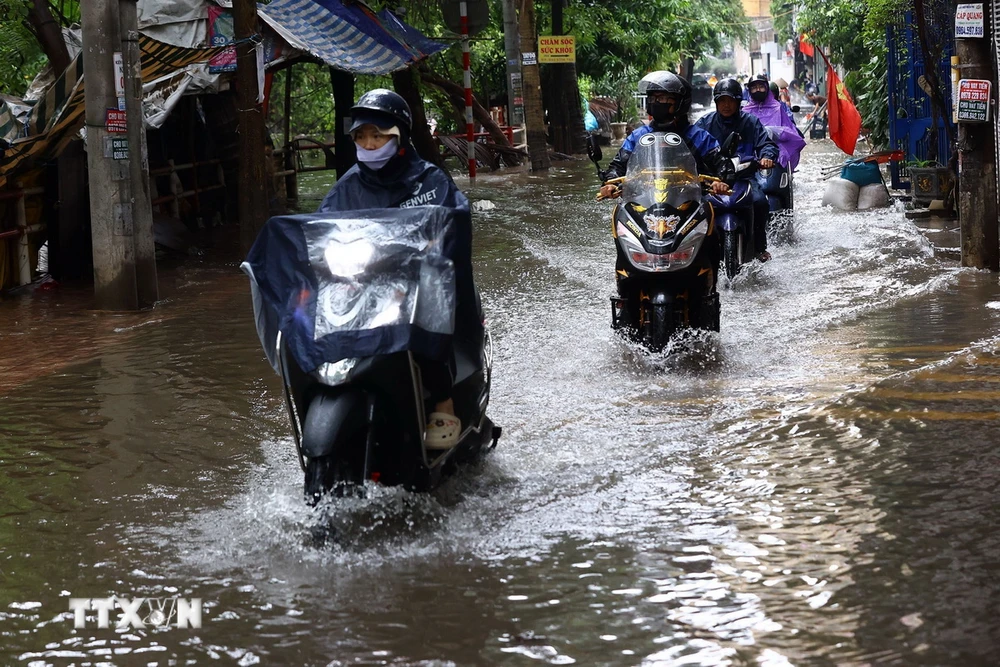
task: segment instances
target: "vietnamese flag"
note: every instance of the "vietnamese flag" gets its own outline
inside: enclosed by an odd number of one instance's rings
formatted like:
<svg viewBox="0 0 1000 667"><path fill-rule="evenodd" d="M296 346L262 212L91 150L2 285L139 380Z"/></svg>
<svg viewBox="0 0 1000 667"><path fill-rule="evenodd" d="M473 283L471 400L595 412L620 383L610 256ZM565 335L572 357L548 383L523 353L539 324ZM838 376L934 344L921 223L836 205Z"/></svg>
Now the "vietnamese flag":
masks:
<svg viewBox="0 0 1000 667"><path fill-rule="evenodd" d="M814 49L813 45L806 40L806 36L802 34L799 39L799 52L805 56L810 57L814 57Z"/></svg>
<svg viewBox="0 0 1000 667"><path fill-rule="evenodd" d="M849 155L853 156L862 125L861 117L848 91L837 75L824 54L820 51L827 65L827 110L830 137L839 148Z"/></svg>

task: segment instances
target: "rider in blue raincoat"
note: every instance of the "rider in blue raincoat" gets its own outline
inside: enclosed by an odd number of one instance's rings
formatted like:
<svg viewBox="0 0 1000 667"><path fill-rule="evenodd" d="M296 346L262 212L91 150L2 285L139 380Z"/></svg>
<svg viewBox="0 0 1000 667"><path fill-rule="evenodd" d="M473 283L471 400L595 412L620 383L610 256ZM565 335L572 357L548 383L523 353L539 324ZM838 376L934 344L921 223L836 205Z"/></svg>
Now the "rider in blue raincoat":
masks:
<svg viewBox="0 0 1000 667"><path fill-rule="evenodd" d="M758 160L762 169L772 168L779 155L779 149L757 117L739 109L744 87L734 79L729 78L718 82L713 92L717 110L709 113L699 119L696 125L709 133L722 144L734 132L740 137L735 152L743 162ZM770 259L770 254L767 250L766 225L769 214L768 200L753 173L748 173L746 177L753 197L753 222L755 253L758 260L763 262Z"/></svg>
<svg viewBox="0 0 1000 667"><path fill-rule="evenodd" d="M646 109L650 116L650 123L634 130L626 139L605 173L605 180L625 175L629 158L636 148L639 138L650 132L675 132L683 138L697 160L699 173L721 177L725 180L732 172L731 163L721 157L718 142L709 134L700 128L688 122L688 114L691 104L691 86L684 78L667 71L654 71L644 77L639 83L638 92L646 96ZM615 185L604 185L600 192L605 196L614 196L616 189ZM729 189L721 182L712 185L714 192L723 193Z"/></svg>

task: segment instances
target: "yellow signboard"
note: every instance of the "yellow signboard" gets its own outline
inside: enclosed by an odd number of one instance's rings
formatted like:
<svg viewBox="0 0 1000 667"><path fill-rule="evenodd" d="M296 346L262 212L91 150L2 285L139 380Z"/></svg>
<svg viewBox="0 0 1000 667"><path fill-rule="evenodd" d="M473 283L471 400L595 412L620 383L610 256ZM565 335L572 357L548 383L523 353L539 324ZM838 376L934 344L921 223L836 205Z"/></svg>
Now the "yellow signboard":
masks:
<svg viewBox="0 0 1000 667"><path fill-rule="evenodd" d="M538 43L538 63L568 63L575 62L575 39L573 36L561 35L556 36L539 36Z"/></svg>

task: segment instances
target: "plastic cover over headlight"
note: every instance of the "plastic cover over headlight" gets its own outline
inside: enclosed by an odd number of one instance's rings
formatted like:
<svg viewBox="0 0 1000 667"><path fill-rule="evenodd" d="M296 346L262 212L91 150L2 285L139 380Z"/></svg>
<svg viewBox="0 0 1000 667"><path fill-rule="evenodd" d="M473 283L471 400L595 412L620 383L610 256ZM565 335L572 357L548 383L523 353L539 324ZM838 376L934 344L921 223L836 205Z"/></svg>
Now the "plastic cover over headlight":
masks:
<svg viewBox="0 0 1000 667"><path fill-rule="evenodd" d="M617 234L627 257L632 265L640 270L654 272L674 271L684 269L692 263L707 233L708 227L708 220L704 220L693 230L688 234L680 245L673 253L659 254L648 253L634 236L621 222L617 222Z"/></svg>
<svg viewBox="0 0 1000 667"><path fill-rule="evenodd" d="M335 386L346 383L350 378L350 374L361 359L355 358L346 358L336 362L320 364L314 372L322 383L329 386Z"/></svg>

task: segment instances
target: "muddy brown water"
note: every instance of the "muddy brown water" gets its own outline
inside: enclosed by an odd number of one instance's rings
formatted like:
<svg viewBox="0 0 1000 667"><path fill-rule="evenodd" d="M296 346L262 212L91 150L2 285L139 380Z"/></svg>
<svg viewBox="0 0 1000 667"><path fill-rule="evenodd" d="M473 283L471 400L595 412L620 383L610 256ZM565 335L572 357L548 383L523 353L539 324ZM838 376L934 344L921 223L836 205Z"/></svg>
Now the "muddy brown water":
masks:
<svg viewBox="0 0 1000 667"><path fill-rule="evenodd" d="M921 230L898 209L847 215L820 208L820 167L840 159L826 142L811 145L797 178L796 217L791 237L772 245L773 261L750 270L722 293L722 331L661 355L650 355L618 339L609 329L613 255L605 205L593 202L593 169L584 162L559 164L547 175L484 175L469 189L471 199L496 205L476 215L476 267L497 349L492 414L506 432L494 454L429 497L376 488L368 499L342 499L326 507L343 534L340 543L319 547L309 538L321 515L301 504L301 479L276 380L258 348L245 279L233 261L195 258L160 272L165 299L151 313L100 315L79 306L86 293L71 289L5 299L0 308L0 663L14 665L381 665L994 665L1000 640L999 498L1000 486L1000 289L996 275L957 267L953 229ZM202 629L74 629L68 598L198 596L204 604Z"/></svg>

